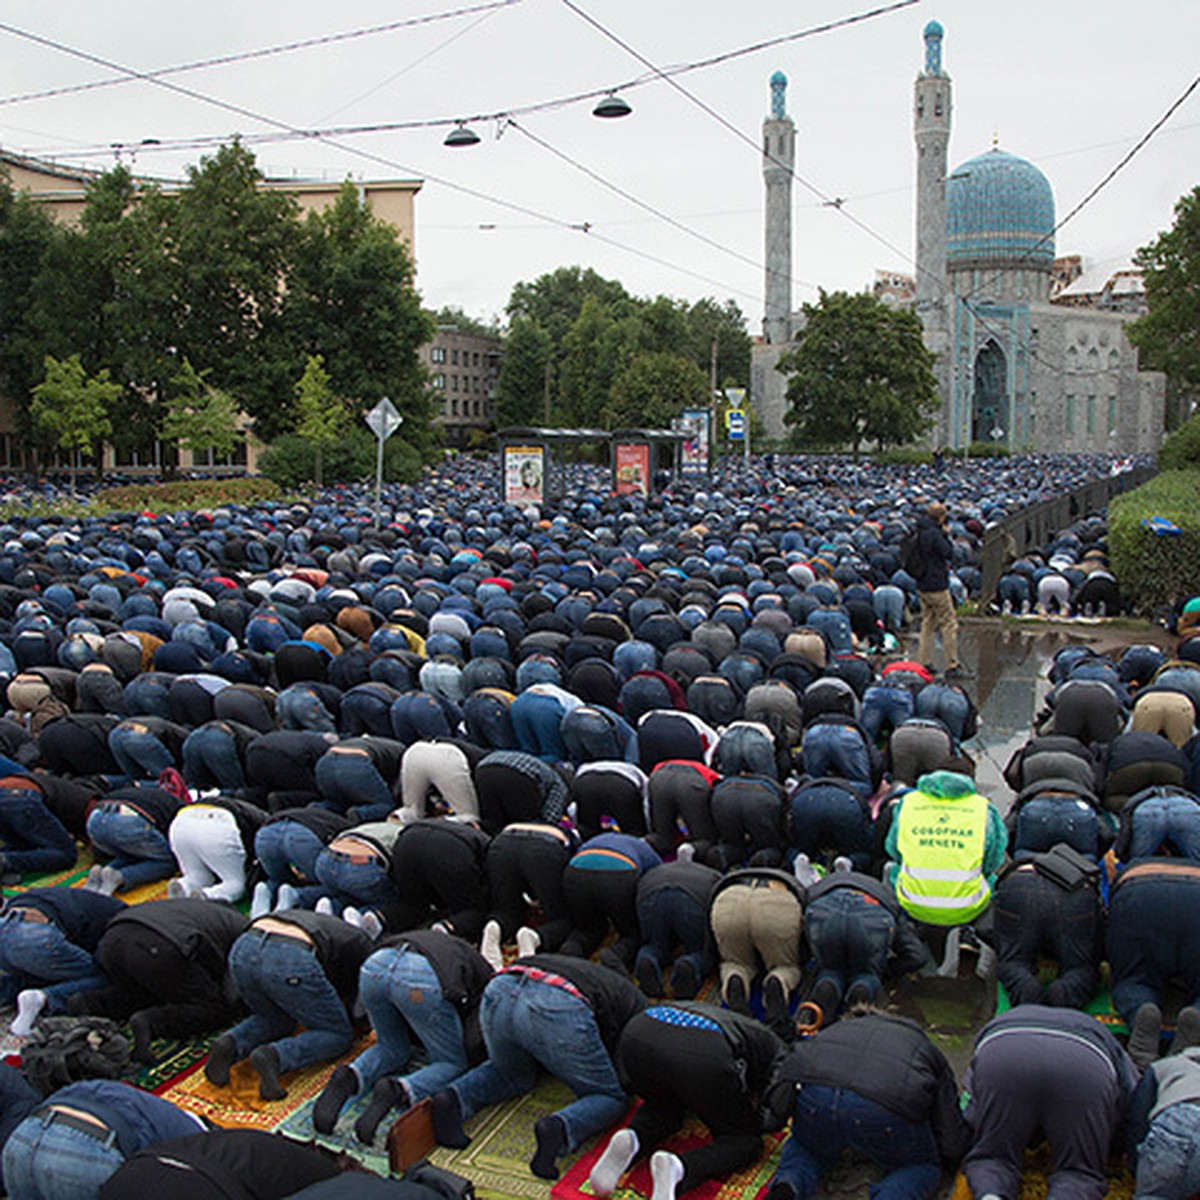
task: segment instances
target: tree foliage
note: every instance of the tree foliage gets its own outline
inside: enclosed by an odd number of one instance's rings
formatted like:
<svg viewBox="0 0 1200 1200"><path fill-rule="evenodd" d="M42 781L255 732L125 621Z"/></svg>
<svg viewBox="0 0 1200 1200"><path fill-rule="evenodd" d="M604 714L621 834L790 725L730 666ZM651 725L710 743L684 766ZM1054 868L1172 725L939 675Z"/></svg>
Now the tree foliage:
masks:
<svg viewBox="0 0 1200 1200"><path fill-rule="evenodd" d="M696 365L681 354L666 352L645 352L635 356L614 380L609 400L603 411L604 426L610 430L631 427L666 428L685 408L706 407L709 388L706 376Z"/></svg>
<svg viewBox="0 0 1200 1200"><path fill-rule="evenodd" d="M498 386L497 425L541 423L547 416L551 424L587 427L612 424L615 414L628 408L613 390L643 356L662 354L688 362L705 382L710 376L715 342L718 386L748 386L751 345L742 312L731 299L723 304L709 298L690 304L664 296L646 299L632 296L619 283L577 266L566 267L514 287L507 307L511 322ZM698 395L690 382L683 391L694 398L687 402L707 406L708 383ZM631 423L637 425L654 424L645 411ZM635 379L647 369L638 366Z"/></svg>
<svg viewBox="0 0 1200 1200"><path fill-rule="evenodd" d="M795 350L782 357L777 368L789 376L786 393L790 408L784 420L793 427L792 442L803 448L849 446L856 456L866 440L882 446L907 443L929 428L938 402L932 367L935 358L924 346L920 322L912 312L891 309L869 294L821 293L818 303L805 306L806 325Z"/></svg>
<svg viewBox="0 0 1200 1200"><path fill-rule="evenodd" d="M219 456L231 453L241 438L238 405L229 394L209 385L186 358L171 381L172 391L162 423L162 438L180 444L194 454L202 454L210 449Z"/></svg>
<svg viewBox="0 0 1200 1200"><path fill-rule="evenodd" d="M106 369L93 376L88 375L79 357L77 353L62 361L48 355L44 363L45 378L33 388L31 414L35 428L49 444L68 453L70 457L71 487L74 493L76 464L79 450L95 455L112 428L108 408L121 390L120 385L110 381Z"/></svg>
<svg viewBox="0 0 1200 1200"><path fill-rule="evenodd" d="M337 441L346 424L346 411L340 400L334 395L329 374L325 371L323 356L313 355L308 358L303 374L295 386L296 400L296 433L313 446L315 456L314 481L319 488L323 482L323 453Z"/></svg>
<svg viewBox="0 0 1200 1200"><path fill-rule="evenodd" d="M1193 395L1200 393L1200 185L1176 202L1174 225L1138 252L1134 260L1144 271L1148 313L1127 327L1129 338L1139 349L1143 366L1164 371L1177 387Z"/></svg>

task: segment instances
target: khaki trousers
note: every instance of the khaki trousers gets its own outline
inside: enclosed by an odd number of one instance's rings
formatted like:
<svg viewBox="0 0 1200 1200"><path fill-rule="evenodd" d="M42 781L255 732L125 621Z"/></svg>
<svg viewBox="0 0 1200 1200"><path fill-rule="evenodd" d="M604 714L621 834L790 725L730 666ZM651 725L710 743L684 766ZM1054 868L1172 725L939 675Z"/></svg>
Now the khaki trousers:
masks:
<svg viewBox="0 0 1200 1200"><path fill-rule="evenodd" d="M761 959L766 972L764 980L776 976L788 995L798 987L801 977L800 947L803 922L800 900L781 882L776 885L760 887L740 884L727 886L715 898L709 915L720 960L720 980L723 997L731 977L740 977L748 997L757 969L757 957Z"/></svg>
<svg viewBox="0 0 1200 1200"><path fill-rule="evenodd" d="M935 633L941 632L945 656L945 670L951 670L959 666L957 642L958 628L955 606L949 589L938 592L919 592L922 620L920 632L918 658L924 665L931 665Z"/></svg>

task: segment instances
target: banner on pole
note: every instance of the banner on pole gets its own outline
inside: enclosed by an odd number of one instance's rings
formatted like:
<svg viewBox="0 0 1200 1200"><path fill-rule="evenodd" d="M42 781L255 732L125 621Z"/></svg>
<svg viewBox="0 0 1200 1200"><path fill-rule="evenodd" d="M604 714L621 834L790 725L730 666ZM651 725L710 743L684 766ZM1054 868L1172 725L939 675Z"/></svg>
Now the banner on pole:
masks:
<svg viewBox="0 0 1200 1200"><path fill-rule="evenodd" d="M650 446L646 443L617 443L614 452L614 490L618 495L639 494L645 496L649 495L650 487Z"/></svg>
<svg viewBox="0 0 1200 1200"><path fill-rule="evenodd" d="M682 471L706 473L709 468L709 441L711 413L707 410L687 410L682 413L679 419L680 429L688 436L682 447Z"/></svg>
<svg viewBox="0 0 1200 1200"><path fill-rule="evenodd" d="M504 483L504 502L514 504L543 503L545 484L545 451L543 446L505 446L503 453Z"/></svg>

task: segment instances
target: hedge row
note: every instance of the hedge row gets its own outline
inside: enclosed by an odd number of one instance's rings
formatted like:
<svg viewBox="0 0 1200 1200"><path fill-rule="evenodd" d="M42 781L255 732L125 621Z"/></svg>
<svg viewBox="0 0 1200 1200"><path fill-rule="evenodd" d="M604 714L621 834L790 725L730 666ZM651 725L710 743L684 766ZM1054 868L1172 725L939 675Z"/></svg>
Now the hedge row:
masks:
<svg viewBox="0 0 1200 1200"><path fill-rule="evenodd" d="M1126 600L1137 610L1146 613L1173 605L1181 597L1200 594L1200 469L1165 471L1133 491L1114 499L1109 506L1108 533L1111 562ZM1142 524L1152 517L1162 517L1178 526L1179 534L1156 534Z"/></svg>
<svg viewBox="0 0 1200 1200"><path fill-rule="evenodd" d="M125 485L101 490L92 499L91 512L99 512L147 510L155 512L208 509L227 504L253 504L260 501L277 499L281 489L271 480L259 477L233 477L218 479Z"/></svg>
<svg viewBox="0 0 1200 1200"><path fill-rule="evenodd" d="M1167 438L1158 454L1158 462L1161 469L1170 470L1193 468L1200 468L1200 414L1197 414L1184 423Z"/></svg>

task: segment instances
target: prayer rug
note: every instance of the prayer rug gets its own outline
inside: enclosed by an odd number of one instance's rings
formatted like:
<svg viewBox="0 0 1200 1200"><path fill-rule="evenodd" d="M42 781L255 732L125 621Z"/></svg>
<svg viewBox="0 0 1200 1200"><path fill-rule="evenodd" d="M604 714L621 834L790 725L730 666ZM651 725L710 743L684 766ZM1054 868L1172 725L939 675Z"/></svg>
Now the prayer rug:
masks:
<svg viewBox="0 0 1200 1200"><path fill-rule="evenodd" d="M1048 1193L1047 1175L1050 1167L1050 1157L1048 1147L1044 1144L1027 1152L1020 1190L1016 1200L1046 1200ZM1123 1159L1111 1159L1107 1167L1105 1200L1132 1200L1136 1184ZM964 1174L960 1172L955 1179L949 1200L972 1200L972 1194Z"/></svg>

